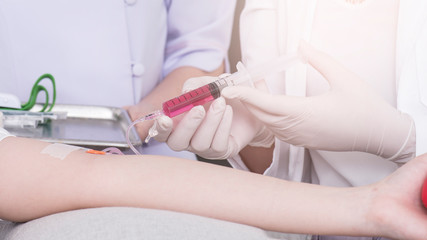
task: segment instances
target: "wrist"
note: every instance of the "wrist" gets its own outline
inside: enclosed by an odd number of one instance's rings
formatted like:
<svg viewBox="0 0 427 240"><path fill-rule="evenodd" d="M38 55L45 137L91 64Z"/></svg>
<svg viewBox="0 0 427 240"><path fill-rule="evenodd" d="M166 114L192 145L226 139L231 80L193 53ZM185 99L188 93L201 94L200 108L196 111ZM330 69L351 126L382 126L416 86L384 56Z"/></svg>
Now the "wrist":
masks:
<svg viewBox="0 0 427 240"><path fill-rule="evenodd" d="M341 232L338 232L339 235L356 236L380 236L378 227L380 225L374 211L379 207L374 207L376 192L376 188L372 186L363 186L361 187L354 187L350 188L341 195L341 198L339 196L336 198L341 200L336 201L335 211L339 211L343 214L337 214L338 218L337 217L335 226L341 225ZM329 234L336 234L337 229L333 229Z"/></svg>
<svg viewBox="0 0 427 240"><path fill-rule="evenodd" d="M381 182L365 187L366 195L366 204L363 208L365 212L364 222L365 228L370 236L383 236L390 235L391 231L387 227L390 221L395 221L397 220L395 215L393 215L393 203L386 195L383 190L382 182Z"/></svg>
<svg viewBox="0 0 427 240"><path fill-rule="evenodd" d="M366 131L356 133L355 143L353 149L353 150L367 152L379 156L388 160L397 162L411 157L411 151L415 151L411 145L415 145L415 128L413 120L410 116L390 107L388 108L378 108L378 117L370 120L368 119L364 119L359 123L368 122L373 122L369 125L360 125L360 129L366 129Z"/></svg>
<svg viewBox="0 0 427 240"><path fill-rule="evenodd" d="M383 143L379 146L378 150L381 149L383 150L378 155L392 161L399 163L403 163L408 160L414 157L415 151L415 126L412 118L408 115L404 113L398 112L398 114L394 121L389 121L387 129L384 133L384 138Z"/></svg>
<svg viewBox="0 0 427 240"><path fill-rule="evenodd" d="M269 148L273 145L275 141L275 137L273 133L264 125L263 124L260 128L260 129L255 136L248 145L252 147L258 147Z"/></svg>
<svg viewBox="0 0 427 240"><path fill-rule="evenodd" d="M386 159L392 161L400 165L402 165L415 157L416 149L416 131L414 122L412 120L412 125L411 123L410 128L406 137L401 145L400 149L392 156Z"/></svg>

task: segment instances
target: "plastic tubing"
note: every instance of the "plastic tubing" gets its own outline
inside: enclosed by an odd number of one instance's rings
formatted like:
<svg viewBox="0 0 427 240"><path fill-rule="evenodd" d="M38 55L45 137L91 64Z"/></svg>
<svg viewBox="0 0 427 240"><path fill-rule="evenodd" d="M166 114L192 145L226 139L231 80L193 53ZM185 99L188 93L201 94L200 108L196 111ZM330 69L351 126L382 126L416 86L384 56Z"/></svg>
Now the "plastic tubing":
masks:
<svg viewBox="0 0 427 240"><path fill-rule="evenodd" d="M287 70L296 64L301 59L296 53L291 55L285 55L248 69L240 62L236 65L238 71L230 75L220 78L215 81L188 92L164 102L162 105L162 110L158 110L134 121L127 129L126 138L129 146L135 154L140 154L138 150L130 143L129 134L131 128L138 123L148 120L152 120L164 115L165 115L171 118L188 111L194 107L200 105L202 105L215 99L220 97L222 89L228 86L233 86L245 83L252 83L263 79L270 74L282 72ZM148 142L152 134L150 133L145 142Z"/></svg>

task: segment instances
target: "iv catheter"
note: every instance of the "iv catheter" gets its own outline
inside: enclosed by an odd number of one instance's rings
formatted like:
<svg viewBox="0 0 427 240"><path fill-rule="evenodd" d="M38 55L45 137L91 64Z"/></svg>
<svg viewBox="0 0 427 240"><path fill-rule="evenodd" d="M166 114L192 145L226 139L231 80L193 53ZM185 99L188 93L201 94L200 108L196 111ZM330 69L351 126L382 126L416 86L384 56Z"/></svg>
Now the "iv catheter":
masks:
<svg viewBox="0 0 427 240"><path fill-rule="evenodd" d="M136 120L128 127L126 135L127 142L129 146L135 154L140 155L139 151L132 144L129 139L129 133L131 128L136 124L145 121L154 120L164 115L171 118L188 111L194 107L200 105L202 105L221 96L221 90L228 86L234 86L244 84L244 83L252 85L253 83L263 79L267 76L273 73L278 73L287 70L298 62L300 58L297 54L292 55L285 55L273 60L248 69L240 62L236 66L238 71L228 76L218 78L217 80L164 102L162 105L162 110L158 110ZM158 134L154 132L150 132L145 141L146 144L152 136L153 137Z"/></svg>

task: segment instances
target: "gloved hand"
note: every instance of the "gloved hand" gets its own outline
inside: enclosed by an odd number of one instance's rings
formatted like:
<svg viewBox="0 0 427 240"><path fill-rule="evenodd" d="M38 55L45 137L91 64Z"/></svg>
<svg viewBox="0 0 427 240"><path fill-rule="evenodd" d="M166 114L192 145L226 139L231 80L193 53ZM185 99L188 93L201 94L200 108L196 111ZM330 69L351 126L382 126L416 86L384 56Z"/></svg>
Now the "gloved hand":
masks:
<svg viewBox="0 0 427 240"><path fill-rule="evenodd" d="M280 95L273 95L251 88L238 86L225 88L222 92L222 96L228 99L239 99L253 115L263 122L278 138L288 143L313 149L336 151L362 151L378 155L385 158L396 159L408 141L414 140L413 131L414 126L413 121L408 115L400 112L386 102L365 82L356 75L346 69L329 56L315 49L306 43L302 43L300 47L300 53L305 60L321 73L329 82L330 88L328 92L321 95L309 97L300 97Z"/></svg>
<svg viewBox="0 0 427 240"><path fill-rule="evenodd" d="M212 102L207 111L201 106L195 107L182 117L178 116L172 119L166 116L157 119L151 131L155 130L159 133L154 138L158 141L167 142L170 148L176 151L188 150L208 159L224 159L236 156L242 148L249 144L254 146L267 147L271 146L274 140L272 133L268 130L248 112L246 108L237 100L231 100L226 104L225 99L221 97ZM183 91L186 92L214 81L216 77L201 77L189 79L184 85Z"/></svg>

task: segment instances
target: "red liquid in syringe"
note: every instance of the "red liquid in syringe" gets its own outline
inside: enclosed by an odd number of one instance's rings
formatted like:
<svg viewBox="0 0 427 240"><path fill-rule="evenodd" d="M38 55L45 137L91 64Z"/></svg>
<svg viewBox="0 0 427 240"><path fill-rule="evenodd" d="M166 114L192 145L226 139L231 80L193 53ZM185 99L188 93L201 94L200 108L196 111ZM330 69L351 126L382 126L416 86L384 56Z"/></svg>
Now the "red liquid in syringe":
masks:
<svg viewBox="0 0 427 240"><path fill-rule="evenodd" d="M250 82L262 79L267 75L271 73L275 73L285 71L299 61L298 55L285 55L278 58L254 67L250 72L241 63L236 66L239 71L227 77L219 79L213 82L169 100L163 103L163 113L167 116L171 118L183 113L198 105L202 105L219 97L222 89L230 84L231 85L238 85L248 81Z"/></svg>
<svg viewBox="0 0 427 240"><path fill-rule="evenodd" d="M202 105L219 97L221 89L227 85L224 80L222 82L216 81L211 83L210 83L201 87L188 92L177 97L169 100L163 103L163 113L167 116L172 118L189 110L195 106Z"/></svg>

